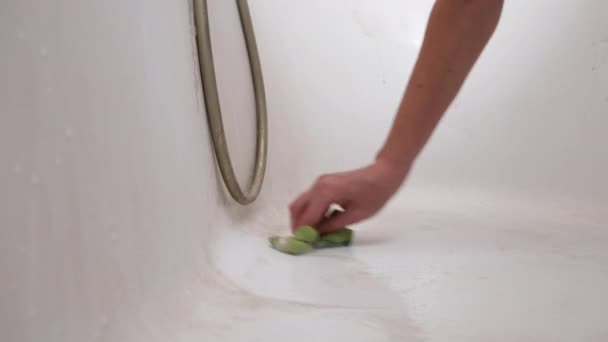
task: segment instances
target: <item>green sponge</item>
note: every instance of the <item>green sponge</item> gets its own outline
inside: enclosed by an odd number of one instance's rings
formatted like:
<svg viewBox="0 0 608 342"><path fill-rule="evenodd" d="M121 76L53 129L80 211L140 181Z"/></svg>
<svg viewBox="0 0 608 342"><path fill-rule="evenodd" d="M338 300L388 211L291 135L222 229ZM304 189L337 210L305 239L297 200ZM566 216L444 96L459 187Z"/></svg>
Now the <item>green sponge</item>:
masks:
<svg viewBox="0 0 608 342"><path fill-rule="evenodd" d="M268 239L272 247L277 250L287 254L296 255L307 253L313 250L313 246L310 244L299 240L293 237L285 237L273 236Z"/></svg>
<svg viewBox="0 0 608 342"><path fill-rule="evenodd" d="M321 235L319 239L312 244L316 248L324 248L337 247L348 246L351 244L353 236L353 231L350 229L345 227L337 231Z"/></svg>
<svg viewBox="0 0 608 342"><path fill-rule="evenodd" d="M302 226L297 228L294 234L294 237L298 240L309 243L313 243L317 241L318 240L320 235L318 231L314 228L311 226Z"/></svg>
<svg viewBox="0 0 608 342"><path fill-rule="evenodd" d="M293 237L288 237L272 236L269 240L272 247L281 252L293 255L300 255L310 252L314 249L350 246L353 238L353 231L350 229L345 227L337 231L325 234L321 234L314 228L310 226L302 226L296 230Z"/></svg>

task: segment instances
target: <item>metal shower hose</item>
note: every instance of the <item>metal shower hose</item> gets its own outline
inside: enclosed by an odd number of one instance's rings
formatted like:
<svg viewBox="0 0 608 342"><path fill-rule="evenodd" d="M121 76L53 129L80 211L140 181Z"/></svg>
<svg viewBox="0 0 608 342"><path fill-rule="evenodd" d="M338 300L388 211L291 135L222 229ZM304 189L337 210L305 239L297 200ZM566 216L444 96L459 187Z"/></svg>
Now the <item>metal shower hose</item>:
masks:
<svg viewBox="0 0 608 342"><path fill-rule="evenodd" d="M241 24L245 39L253 83L256 107L256 155L254 171L249 189L244 193L235 175L227 145L220 106L211 43L207 0L193 0L197 36L197 40L200 68L207 113L216 157L223 180L230 194L234 200L243 205L251 204L258 196L263 182L267 158L267 112L262 71L251 17L247 0L236 0L238 7Z"/></svg>

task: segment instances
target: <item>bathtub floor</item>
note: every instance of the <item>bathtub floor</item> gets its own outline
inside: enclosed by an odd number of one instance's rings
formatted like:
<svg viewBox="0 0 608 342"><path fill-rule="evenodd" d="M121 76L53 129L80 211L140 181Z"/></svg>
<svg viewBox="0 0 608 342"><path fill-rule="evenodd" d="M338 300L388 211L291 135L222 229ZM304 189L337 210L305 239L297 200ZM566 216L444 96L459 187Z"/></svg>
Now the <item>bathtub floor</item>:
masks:
<svg viewBox="0 0 608 342"><path fill-rule="evenodd" d="M267 247L265 234L252 232L256 227L226 232L216 241L214 258L219 271L248 298L235 307L229 305L221 309L233 313L231 329L218 332L217 341L243 341L252 338L268 341L594 341L608 341L608 236L603 217L590 213L588 206L554 205L533 206L534 201L509 200L498 203L478 198L472 201L445 200L442 207L431 197L393 204L382 214L358 227L354 245L349 248L317 251L308 255L296 257L281 254Z"/></svg>

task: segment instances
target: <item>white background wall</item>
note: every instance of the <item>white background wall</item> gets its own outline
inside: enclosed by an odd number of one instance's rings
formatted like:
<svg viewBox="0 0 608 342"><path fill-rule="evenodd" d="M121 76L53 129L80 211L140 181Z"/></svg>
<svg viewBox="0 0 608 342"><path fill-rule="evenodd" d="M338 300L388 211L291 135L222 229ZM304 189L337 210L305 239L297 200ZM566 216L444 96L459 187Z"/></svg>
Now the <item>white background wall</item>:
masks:
<svg viewBox="0 0 608 342"><path fill-rule="evenodd" d="M603 133L608 126L607 42L608 26L602 16L608 5L599 1L541 1L537 2L507 1L503 18L497 32L458 99L450 110L424 155L412 180L415 185L470 186L487 190L508 190L607 201L607 182L599 182L608 171L608 156L603 147ZM373 157L384 137L415 58L432 1L393 1L385 0L372 3L364 1L314 1L303 3L260 2L254 9L270 95L274 141L292 142L297 153L289 155L281 143L275 143L273 151L280 155L272 160L300 174L293 179L307 180L320 171L330 171L361 165ZM301 158L304 152L315 156L312 160ZM252 106L247 102L243 102L241 112Z"/></svg>
<svg viewBox="0 0 608 342"><path fill-rule="evenodd" d="M0 304L0 335L5 341L166 340L185 328L185 320L166 318L189 317L193 309L192 294L199 303L212 298L211 285L218 281L206 254L215 238L227 226L247 226L261 210L286 224L286 203L321 173L359 166L371 160L382 142L417 53L432 1L320 1L251 1L251 7L266 79L270 125L270 153L268 174L259 204L242 210L227 200L215 170L197 72L190 5L187 1L8 1L0 5ZM512 1L507 1L503 21L458 100L450 110L416 168L408 189L471 189L505 197L511 192L546 200L571 197L581 205L603 208L608 200L608 159L603 136L608 126L608 25L604 17L608 10L606 1ZM234 2L211 0L212 32L226 124L239 177L247 179L254 142L252 99L243 44Z"/></svg>

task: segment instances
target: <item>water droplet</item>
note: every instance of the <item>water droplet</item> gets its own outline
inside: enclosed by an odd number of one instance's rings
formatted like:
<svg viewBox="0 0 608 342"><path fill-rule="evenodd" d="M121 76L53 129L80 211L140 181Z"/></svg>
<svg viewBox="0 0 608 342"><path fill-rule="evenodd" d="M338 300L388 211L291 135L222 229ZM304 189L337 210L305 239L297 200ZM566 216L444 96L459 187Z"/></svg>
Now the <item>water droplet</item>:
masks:
<svg viewBox="0 0 608 342"><path fill-rule="evenodd" d="M30 182L32 185L36 185L40 183L40 178L37 174L33 173L30 177Z"/></svg>
<svg viewBox="0 0 608 342"><path fill-rule="evenodd" d="M42 57L46 57L48 55L48 51L47 48L43 47L41 47L40 50L40 54Z"/></svg>
<svg viewBox="0 0 608 342"><path fill-rule="evenodd" d="M68 139L73 137L73 132L71 128L65 128L65 129L64 133L66 138L68 138Z"/></svg>
<svg viewBox="0 0 608 342"><path fill-rule="evenodd" d="M22 168L20 164L16 163L13 167L13 172L16 174L20 174L22 172Z"/></svg>
<svg viewBox="0 0 608 342"><path fill-rule="evenodd" d="M51 87L47 87L47 93L52 93L54 90L55 89Z"/></svg>
<svg viewBox="0 0 608 342"><path fill-rule="evenodd" d="M18 39L20 40L24 40L25 38L25 33L22 31L18 31L17 34Z"/></svg>
<svg viewBox="0 0 608 342"><path fill-rule="evenodd" d="M110 239L113 241L118 241L119 239L119 234L116 232L114 231L110 233Z"/></svg>
<svg viewBox="0 0 608 342"><path fill-rule="evenodd" d="M107 316L105 315L101 315L99 319L99 323L102 327L107 326L109 321Z"/></svg>
<svg viewBox="0 0 608 342"><path fill-rule="evenodd" d="M60 157L56 157L55 160L55 164L58 165L62 165L63 162L61 158Z"/></svg>

